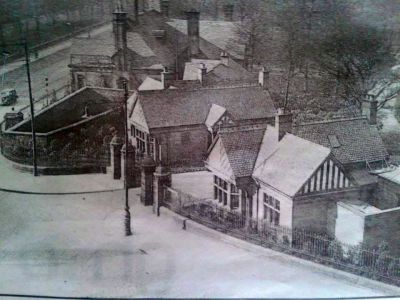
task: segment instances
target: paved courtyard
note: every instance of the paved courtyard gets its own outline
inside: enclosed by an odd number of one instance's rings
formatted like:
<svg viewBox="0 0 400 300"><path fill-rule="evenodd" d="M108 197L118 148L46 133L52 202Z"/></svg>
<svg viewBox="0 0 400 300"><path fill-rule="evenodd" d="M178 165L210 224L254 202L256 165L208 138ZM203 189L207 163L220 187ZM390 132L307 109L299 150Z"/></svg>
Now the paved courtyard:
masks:
<svg viewBox="0 0 400 300"><path fill-rule="evenodd" d="M333 297L385 295L385 291L355 285L283 259L275 251L268 254L256 254L201 234L182 230L181 225L165 214L158 218L149 209L138 204L139 189L131 190L134 235L128 238L123 236L123 192L111 192L98 194L80 195L46 196L0 193L0 293L36 294L57 296L104 297Z"/></svg>

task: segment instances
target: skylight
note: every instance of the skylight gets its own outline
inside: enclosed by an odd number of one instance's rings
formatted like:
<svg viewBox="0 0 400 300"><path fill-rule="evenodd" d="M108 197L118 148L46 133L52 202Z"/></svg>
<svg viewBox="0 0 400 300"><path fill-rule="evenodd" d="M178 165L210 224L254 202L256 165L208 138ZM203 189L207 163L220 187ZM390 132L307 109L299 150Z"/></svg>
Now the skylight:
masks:
<svg viewBox="0 0 400 300"><path fill-rule="evenodd" d="M330 144L332 148L337 148L341 146L338 140L336 135L328 135L328 137Z"/></svg>

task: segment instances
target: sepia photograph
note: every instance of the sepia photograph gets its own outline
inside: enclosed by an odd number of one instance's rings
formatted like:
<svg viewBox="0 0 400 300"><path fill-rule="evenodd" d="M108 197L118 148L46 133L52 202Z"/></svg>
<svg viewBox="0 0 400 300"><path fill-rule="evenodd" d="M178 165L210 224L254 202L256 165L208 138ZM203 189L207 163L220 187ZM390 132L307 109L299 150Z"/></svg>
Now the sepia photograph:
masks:
<svg viewBox="0 0 400 300"><path fill-rule="evenodd" d="M134 299L138 298L201 299L233 298L290 299L400 299L400 0L0 0L0 299Z"/></svg>

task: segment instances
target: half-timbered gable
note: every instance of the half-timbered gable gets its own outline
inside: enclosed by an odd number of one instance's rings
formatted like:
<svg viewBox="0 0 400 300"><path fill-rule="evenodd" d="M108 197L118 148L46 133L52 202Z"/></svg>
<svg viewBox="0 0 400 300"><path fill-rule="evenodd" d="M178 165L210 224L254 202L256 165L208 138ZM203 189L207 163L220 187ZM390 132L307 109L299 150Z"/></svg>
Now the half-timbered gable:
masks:
<svg viewBox="0 0 400 300"><path fill-rule="evenodd" d="M330 155L317 169L307 181L306 181L296 195L301 195L321 193L331 191L340 190L346 188L354 187L354 181L350 176L346 174L342 166Z"/></svg>

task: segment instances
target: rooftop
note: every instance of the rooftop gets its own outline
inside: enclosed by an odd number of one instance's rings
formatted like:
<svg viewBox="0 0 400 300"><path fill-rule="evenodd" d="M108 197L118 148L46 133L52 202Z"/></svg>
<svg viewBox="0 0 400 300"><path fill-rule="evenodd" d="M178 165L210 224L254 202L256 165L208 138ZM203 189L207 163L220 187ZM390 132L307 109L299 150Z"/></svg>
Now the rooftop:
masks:
<svg viewBox="0 0 400 300"><path fill-rule="evenodd" d="M341 164L347 164L351 163L380 161L388 157L388 153L376 127L370 125L365 117L341 119L295 125L293 131L294 134L305 139L332 149L332 153Z"/></svg>
<svg viewBox="0 0 400 300"><path fill-rule="evenodd" d="M174 126L196 125L205 123L210 110L213 104L219 105L227 110L234 120L243 120L269 118L275 116L275 108L268 92L257 86L234 86L232 87L205 88L190 90L143 91L139 93L139 100L143 110L149 128L158 128Z"/></svg>
<svg viewBox="0 0 400 300"><path fill-rule="evenodd" d="M265 132L265 128L252 128L248 129L238 129L219 132L219 136L227 154L229 162L233 171L235 177L244 177L252 175L254 166L256 161L263 138Z"/></svg>
<svg viewBox="0 0 400 300"><path fill-rule="evenodd" d="M378 176L393 182L400 185L400 168L398 165L397 167L391 168L389 171L380 173L379 172Z"/></svg>
<svg viewBox="0 0 400 300"><path fill-rule="evenodd" d="M233 22L221 21L216 21L200 20L200 36L206 41L217 46L219 48L228 51L230 55L237 59L243 59L244 46L239 44L232 45L232 41L236 34L236 28L237 24ZM187 24L186 20L174 19L167 23L174 28L185 34L187 33Z"/></svg>
<svg viewBox="0 0 400 300"><path fill-rule="evenodd" d="M327 159L330 154L330 149L295 136L291 134L286 134L283 138L277 145L275 150L270 156L266 157L263 163L256 167L253 174L254 177L264 183L282 192L291 198L296 194L322 163Z"/></svg>

